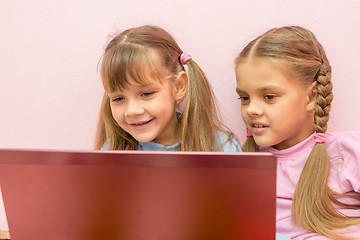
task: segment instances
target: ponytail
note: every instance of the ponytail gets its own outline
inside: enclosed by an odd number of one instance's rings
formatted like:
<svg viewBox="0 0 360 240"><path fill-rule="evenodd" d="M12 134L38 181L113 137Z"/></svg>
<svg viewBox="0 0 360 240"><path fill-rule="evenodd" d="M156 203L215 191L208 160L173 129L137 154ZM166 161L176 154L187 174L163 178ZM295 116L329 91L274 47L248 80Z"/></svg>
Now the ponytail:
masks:
<svg viewBox="0 0 360 240"><path fill-rule="evenodd" d="M220 122L218 118L215 100L214 102L215 97L210 85L204 73L195 61L190 58L186 63L188 71L188 83L186 104L180 117L181 147L181 151L216 151L218 147L215 140L218 139L215 135L217 130L220 130Z"/></svg>

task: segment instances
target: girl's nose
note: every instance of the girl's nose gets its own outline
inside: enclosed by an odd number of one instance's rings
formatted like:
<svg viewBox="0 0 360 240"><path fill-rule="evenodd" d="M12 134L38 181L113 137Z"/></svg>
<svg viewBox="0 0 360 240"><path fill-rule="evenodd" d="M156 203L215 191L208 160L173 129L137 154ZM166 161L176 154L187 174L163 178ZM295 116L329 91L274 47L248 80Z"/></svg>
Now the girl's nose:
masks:
<svg viewBox="0 0 360 240"><path fill-rule="evenodd" d="M126 117L130 117L143 114L145 112L144 108L140 102L135 100L128 100L125 111L125 115Z"/></svg>
<svg viewBox="0 0 360 240"><path fill-rule="evenodd" d="M252 101L248 104L247 109L247 114L252 117L256 116L260 116L264 113L263 112L261 105L258 102L254 101Z"/></svg>

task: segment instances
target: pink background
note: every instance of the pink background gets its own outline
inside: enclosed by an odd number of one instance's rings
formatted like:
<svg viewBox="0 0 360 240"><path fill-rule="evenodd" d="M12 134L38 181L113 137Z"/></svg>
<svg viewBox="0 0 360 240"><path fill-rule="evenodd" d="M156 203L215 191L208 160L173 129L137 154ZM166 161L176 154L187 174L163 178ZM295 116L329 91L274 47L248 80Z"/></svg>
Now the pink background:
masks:
<svg viewBox="0 0 360 240"><path fill-rule="evenodd" d="M224 121L236 134L243 144L245 132L240 113L240 104L235 92L234 58L245 44L269 28L286 25L301 25L312 30L324 46L333 68L334 100L329 127L330 131L360 130L356 123L360 116L359 86L360 50L360 14L360 0L339 1L335 0L299 1L277 0L267 1L253 0L249 1L229 0L220 1L194 0L175 1L171 0L159 0L155 1L141 0L124 1L118 0L31 0L2 0L0 10L0 109L1 113L0 136L0 148L88 149L92 150L99 107L103 90L100 81L97 65L106 44L112 34L133 26L145 24L154 24L164 27L174 36L184 51L189 52L207 74L217 96ZM0 229L6 229L6 224L0 218Z"/></svg>

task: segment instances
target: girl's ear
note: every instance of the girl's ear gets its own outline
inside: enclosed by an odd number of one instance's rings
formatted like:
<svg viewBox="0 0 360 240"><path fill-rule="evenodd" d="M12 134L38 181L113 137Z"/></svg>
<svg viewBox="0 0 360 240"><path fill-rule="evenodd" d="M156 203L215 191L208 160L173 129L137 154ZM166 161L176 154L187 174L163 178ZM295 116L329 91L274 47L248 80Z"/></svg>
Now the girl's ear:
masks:
<svg viewBox="0 0 360 240"><path fill-rule="evenodd" d="M182 71L177 75L177 76L174 87L175 91L175 97L176 101L182 100L186 95L187 90L188 78L186 72Z"/></svg>
<svg viewBox="0 0 360 240"><path fill-rule="evenodd" d="M309 111L313 111L315 108L316 101L317 91L316 87L317 81L315 81L310 85L308 86L306 90L307 96L307 103L306 110Z"/></svg>

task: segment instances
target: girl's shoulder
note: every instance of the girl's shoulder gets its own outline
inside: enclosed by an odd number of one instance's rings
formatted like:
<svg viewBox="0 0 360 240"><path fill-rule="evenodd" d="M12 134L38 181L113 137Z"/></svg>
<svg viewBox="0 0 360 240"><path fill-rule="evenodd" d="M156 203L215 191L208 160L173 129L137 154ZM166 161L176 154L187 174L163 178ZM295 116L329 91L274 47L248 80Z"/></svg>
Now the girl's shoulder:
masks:
<svg viewBox="0 0 360 240"><path fill-rule="evenodd" d="M348 132L340 132L328 133L326 136L326 149L329 156L331 162L335 163L339 161L343 162L344 171L348 171L353 172L355 169L360 178L360 153L359 149L360 143L360 131L350 131Z"/></svg>
<svg viewBox="0 0 360 240"><path fill-rule="evenodd" d="M348 152L358 151L358 149L360 145L360 131L349 131L345 132L334 132L326 133L326 148L330 156L332 155L334 156L340 154L342 155L347 153Z"/></svg>
<svg viewBox="0 0 360 240"><path fill-rule="evenodd" d="M326 134L326 143L327 147L332 147L333 145L342 146L355 146L357 149L360 143L360 131L348 131L346 132L331 132Z"/></svg>
<svg viewBox="0 0 360 240"><path fill-rule="evenodd" d="M360 144L360 131L348 131L350 132L329 133L327 136L326 145L326 149L328 154L330 158L330 162L333 167L340 166L338 169L342 176L345 181L345 187L348 182L352 189L360 193L360 152L359 148ZM348 188L345 189L348 191Z"/></svg>

